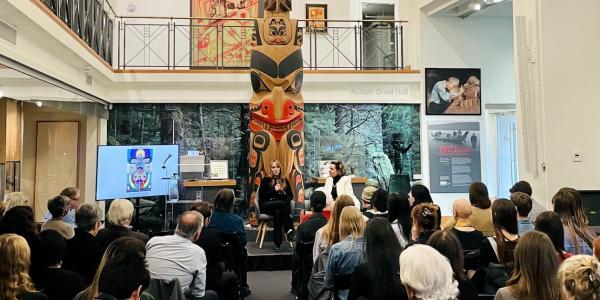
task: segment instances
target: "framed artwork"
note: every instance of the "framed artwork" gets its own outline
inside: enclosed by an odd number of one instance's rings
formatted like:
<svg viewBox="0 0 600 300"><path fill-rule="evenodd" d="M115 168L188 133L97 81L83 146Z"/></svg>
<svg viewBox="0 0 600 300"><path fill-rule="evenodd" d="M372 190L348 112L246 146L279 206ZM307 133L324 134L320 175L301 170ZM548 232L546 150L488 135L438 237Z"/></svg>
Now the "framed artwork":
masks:
<svg viewBox="0 0 600 300"><path fill-rule="evenodd" d="M481 69L471 68L426 68L425 73L426 115L481 115Z"/></svg>
<svg viewBox="0 0 600 300"><path fill-rule="evenodd" d="M316 21L308 21L307 26L307 31L322 32L326 32L327 28L327 22L325 21L327 18L327 4L306 4L306 19L313 20Z"/></svg>

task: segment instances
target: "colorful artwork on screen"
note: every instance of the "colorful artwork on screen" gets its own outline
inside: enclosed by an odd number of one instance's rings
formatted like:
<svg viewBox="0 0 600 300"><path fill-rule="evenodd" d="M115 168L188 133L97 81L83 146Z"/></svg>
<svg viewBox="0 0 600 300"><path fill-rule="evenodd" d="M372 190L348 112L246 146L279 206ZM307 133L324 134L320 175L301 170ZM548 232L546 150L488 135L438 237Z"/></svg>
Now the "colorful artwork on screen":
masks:
<svg viewBox="0 0 600 300"><path fill-rule="evenodd" d="M127 192L137 192L150 191L152 187L151 183L152 175L152 149L142 148L134 148L127 151L128 174L127 179Z"/></svg>

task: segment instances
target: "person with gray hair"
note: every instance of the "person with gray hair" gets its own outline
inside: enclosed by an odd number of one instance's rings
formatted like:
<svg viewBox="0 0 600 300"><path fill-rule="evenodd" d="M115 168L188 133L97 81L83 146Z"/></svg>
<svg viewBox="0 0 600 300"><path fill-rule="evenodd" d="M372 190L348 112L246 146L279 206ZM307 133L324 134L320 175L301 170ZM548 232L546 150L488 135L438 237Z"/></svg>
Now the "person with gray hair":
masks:
<svg viewBox="0 0 600 300"><path fill-rule="evenodd" d="M49 200L47 205L48 209L52 216L52 218L44 223L41 227L41 231L50 230L54 230L61 234L66 240L73 238L75 233L73 227L69 224L63 221L63 218L67 215L69 207L69 199L65 196L59 195Z"/></svg>
<svg viewBox="0 0 600 300"><path fill-rule="evenodd" d="M194 243L200 236L204 222L202 214L196 211L186 211L180 216L174 235L154 237L148 241L146 247L147 251L146 258L151 278L167 281L178 279L186 295L187 299L208 300L218 300L219 298L217 293L211 290L206 290L206 274L207 262L205 253L203 249Z"/></svg>
<svg viewBox="0 0 600 300"><path fill-rule="evenodd" d="M131 223L134 211L134 207L131 201L127 199L114 199L109 205L107 217L108 223L105 228L101 229L97 234L96 239L103 251L114 241L119 238L125 236L130 236L139 239L145 243L149 240L149 237L145 234L141 232L132 231Z"/></svg>
<svg viewBox="0 0 600 300"><path fill-rule="evenodd" d="M77 272L85 278L88 284L92 282L97 269L103 254L102 250L95 238L104 222L102 219L102 211L97 203L84 203L79 207L75 213L75 222L77 226L74 237L67 241L67 249L62 266L63 268Z"/></svg>

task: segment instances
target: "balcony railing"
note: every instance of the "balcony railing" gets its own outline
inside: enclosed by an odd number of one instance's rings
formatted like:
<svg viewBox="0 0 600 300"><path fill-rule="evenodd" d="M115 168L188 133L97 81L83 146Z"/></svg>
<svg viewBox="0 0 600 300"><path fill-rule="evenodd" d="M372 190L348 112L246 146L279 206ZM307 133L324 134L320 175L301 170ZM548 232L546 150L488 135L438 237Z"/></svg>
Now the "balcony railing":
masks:
<svg viewBox="0 0 600 300"><path fill-rule="evenodd" d="M117 69L147 69L170 70L201 69L244 69L249 67L250 50L253 45L252 37L254 30L252 19L169 18L145 17L117 17ZM382 21L362 20L358 21L338 20L326 20L326 27L319 30L307 28L308 20L299 20L299 26L303 32L303 46L304 68L313 70L332 69L365 70L404 70L404 26L407 22L399 21Z"/></svg>

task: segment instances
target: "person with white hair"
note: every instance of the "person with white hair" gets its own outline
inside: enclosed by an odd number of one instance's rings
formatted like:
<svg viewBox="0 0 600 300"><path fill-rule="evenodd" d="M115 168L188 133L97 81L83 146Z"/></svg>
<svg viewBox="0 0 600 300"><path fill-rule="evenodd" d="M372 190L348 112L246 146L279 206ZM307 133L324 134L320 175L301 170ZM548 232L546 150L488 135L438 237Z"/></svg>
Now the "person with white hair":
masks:
<svg viewBox="0 0 600 300"><path fill-rule="evenodd" d="M401 253L399 258L400 264L400 277L401 281L405 287L410 300L456 300L459 293L458 283L453 277L453 271L451 266L446 257L430 246L418 244L407 248Z"/></svg>
<svg viewBox="0 0 600 300"><path fill-rule="evenodd" d="M100 230L96 236L96 240L101 248L102 252L115 240L124 236L129 236L140 239L145 243L149 240L148 236L140 232L132 231L130 224L131 224L134 208L132 202L126 199L115 199L110 204L107 215L108 223L106 227Z"/></svg>
<svg viewBox="0 0 600 300"><path fill-rule="evenodd" d="M13 193L9 193L4 196L4 201L5 207L4 214L10 210L12 208L19 206L30 206L30 199L28 195L24 193L20 192L11 192Z"/></svg>

